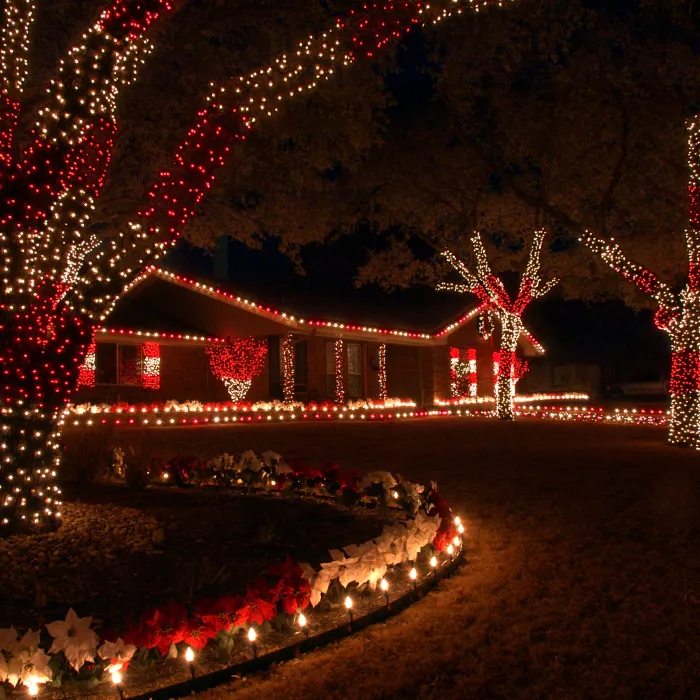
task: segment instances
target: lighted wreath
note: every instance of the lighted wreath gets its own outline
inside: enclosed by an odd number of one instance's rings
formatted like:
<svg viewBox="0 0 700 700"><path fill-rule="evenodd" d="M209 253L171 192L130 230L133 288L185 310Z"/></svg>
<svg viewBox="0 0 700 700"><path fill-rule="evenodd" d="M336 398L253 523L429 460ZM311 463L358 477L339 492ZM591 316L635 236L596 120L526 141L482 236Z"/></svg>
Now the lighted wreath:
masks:
<svg viewBox="0 0 700 700"><path fill-rule="evenodd" d="M245 634L255 656L262 625L286 616L290 628L306 627L308 611L318 606L331 589L342 589L346 608L352 621L353 600L361 592L379 590L389 603L390 593L385 575L391 570L415 582L460 554L464 527L432 484L427 488L381 470L361 477L357 472L343 472L338 465L312 466L300 461L287 461L270 450L259 456L250 450L238 456L225 454L213 460L182 458L151 466L154 480L163 484L181 484L332 497L344 503L361 503L384 508L395 515L393 524L385 526L381 535L363 543L347 545L330 551L330 559L317 568L288 559L270 566L243 591L234 591L218 598L201 600L189 608L176 602L138 612L122 632L94 629L91 616L80 618L70 609L65 619L52 622L37 630L0 629L0 688L24 685L30 695L38 695L41 684L56 685L74 681L92 684L111 681L121 691L129 664L136 662L139 667L182 657L193 673L196 654L209 647L215 657L231 656L236 636Z"/></svg>
<svg viewBox="0 0 700 700"><path fill-rule="evenodd" d="M214 344L206 348L211 370L215 377L223 382L233 402L238 402L244 399L251 387L252 379L263 371L267 352L266 342L249 337L243 337L228 341L224 344Z"/></svg>

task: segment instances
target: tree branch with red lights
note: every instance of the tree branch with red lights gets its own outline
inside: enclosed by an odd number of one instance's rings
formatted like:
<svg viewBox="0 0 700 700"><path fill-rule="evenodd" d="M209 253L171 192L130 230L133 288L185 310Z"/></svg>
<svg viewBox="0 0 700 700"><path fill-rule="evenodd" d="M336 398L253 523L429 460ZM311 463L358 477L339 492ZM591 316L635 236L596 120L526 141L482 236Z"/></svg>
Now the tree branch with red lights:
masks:
<svg viewBox="0 0 700 700"><path fill-rule="evenodd" d="M537 230L533 235L525 272L522 276L518 292L512 299L501 280L493 274L481 236L478 232L471 237L471 242L476 258L476 272L471 270L449 250L444 250L443 255L453 268L466 282L460 284L442 283L437 286L441 290L475 294L479 299L485 312L492 312L499 321L501 328L499 369L495 386L497 418L504 420L513 420L515 385L527 369L527 363L522 363L516 356L518 342L522 335L529 336L522 321L522 314L532 300L543 297L558 282L555 278L545 283L540 273L542 245L546 234L545 230Z"/></svg>
<svg viewBox="0 0 700 700"><path fill-rule="evenodd" d="M610 267L656 302L658 308L655 318L656 325L669 334L672 350L669 389L671 396L671 417L669 423L669 441L674 444L700 449L700 114L688 123L689 205L689 225L686 231L686 243L688 259L688 280L679 293L645 267L629 260L615 241L606 241L587 231L579 239Z"/></svg>
<svg viewBox="0 0 700 700"><path fill-rule="evenodd" d="M28 40L35 13L34 0L7 0L0 52L0 190L0 245L3 261L1 330L4 350L0 359L3 383L3 464L0 475L0 535L19 529L59 523L61 512L60 492L55 482L60 461L59 418L75 386L95 328L111 310L120 294L183 233L233 152L263 120L278 115L280 101L308 93L360 59L371 60L415 26L488 6L490 0L469 0L432 5L406 1L367 3L328 29L299 43L294 51L280 55L267 66L231 81L213 91L175 152L170 167L161 170L129 224L98 234L91 227L115 145L117 107L125 87L134 80L151 48L145 32L172 9L174 0L114 0L61 60L42 106L35 115L35 126L27 146L14 136L27 72ZM246 382L242 376L228 376L229 381Z"/></svg>
<svg viewBox="0 0 700 700"><path fill-rule="evenodd" d="M253 378L261 374L265 366L267 347L264 341L257 340L252 337L234 338L224 344L214 344L207 347L206 352L208 356L211 370L215 377L224 383L232 401L236 403L244 400L251 386Z"/></svg>

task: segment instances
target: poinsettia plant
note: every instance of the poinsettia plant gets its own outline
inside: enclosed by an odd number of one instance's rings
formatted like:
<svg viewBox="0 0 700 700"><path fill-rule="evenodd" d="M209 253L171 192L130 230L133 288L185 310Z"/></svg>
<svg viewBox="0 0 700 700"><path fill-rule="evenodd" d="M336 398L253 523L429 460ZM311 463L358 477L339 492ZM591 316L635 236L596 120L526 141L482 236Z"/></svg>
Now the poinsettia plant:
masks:
<svg viewBox="0 0 700 700"><path fill-rule="evenodd" d="M331 560L316 568L289 558L273 564L247 585L245 593L228 593L217 598L206 598L189 607L175 601L133 615L122 632L95 629L92 617L79 617L72 608L63 620L52 621L40 630L26 630L21 636L14 627L0 630L0 687L24 685L32 692L41 684L60 684L67 681L91 684L109 680L110 673L179 656L187 646L197 650L219 647L221 662L229 662L235 636L249 629L286 621L288 625L301 612L318 605L324 596L345 591L350 585L360 591L375 588L391 567L415 561L421 552L437 553L457 543L463 531L434 482L429 489L385 471L373 472L361 477L358 472L342 470L337 463L312 464L296 459L287 461L280 455L269 450L260 455L249 450L238 455L225 454L213 460L184 457L151 464L152 477L164 484L258 488L312 494L374 504L382 504L396 513L399 519L384 528L382 534L366 542L330 551Z"/></svg>

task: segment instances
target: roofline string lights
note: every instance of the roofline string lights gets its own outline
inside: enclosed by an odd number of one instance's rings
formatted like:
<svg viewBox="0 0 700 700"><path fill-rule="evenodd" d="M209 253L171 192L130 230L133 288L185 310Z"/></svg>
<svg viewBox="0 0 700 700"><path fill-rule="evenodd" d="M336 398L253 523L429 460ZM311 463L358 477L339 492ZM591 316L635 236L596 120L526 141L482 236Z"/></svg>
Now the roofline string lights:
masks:
<svg viewBox="0 0 700 700"><path fill-rule="evenodd" d="M492 311L499 321L501 328L500 350L497 368L494 361L495 393L498 419L514 420L514 389L513 374L518 371L515 364L518 341L523 334L529 337L522 321L522 314L532 300L544 296L559 280L553 279L545 283L541 276L541 249L547 231L540 229L534 232L528 255L527 265L516 296L512 300L502 281L492 273L481 236L477 231L470 239L476 258L476 273L472 271L449 250L443 251L443 255L467 284L440 283L437 288L441 290L475 294L481 302L480 310Z"/></svg>
<svg viewBox="0 0 700 700"><path fill-rule="evenodd" d="M688 191L689 207L689 224L685 234L689 266L687 283L678 293L643 266L629 260L615 240L605 241L587 230L579 239L612 269L656 301L659 307L654 319L657 326L668 333L671 343L671 372L669 386L671 397L671 409L668 438L670 443L700 450L700 115L696 115L688 124L688 155L689 177Z"/></svg>

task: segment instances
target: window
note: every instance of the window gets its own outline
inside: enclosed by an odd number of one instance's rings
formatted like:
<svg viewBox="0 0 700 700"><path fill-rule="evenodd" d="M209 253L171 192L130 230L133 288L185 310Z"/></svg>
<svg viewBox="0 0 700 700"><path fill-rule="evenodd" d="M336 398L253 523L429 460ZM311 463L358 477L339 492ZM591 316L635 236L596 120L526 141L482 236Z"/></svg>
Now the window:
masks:
<svg viewBox="0 0 700 700"><path fill-rule="evenodd" d="M363 395L363 378L362 345L359 343L347 343L347 362L348 384L348 392L351 397L359 397Z"/></svg>
<svg viewBox="0 0 700 700"><path fill-rule="evenodd" d="M325 346L326 358L326 397L335 397L336 383L335 356L335 341L328 341Z"/></svg>
<svg viewBox="0 0 700 700"><path fill-rule="evenodd" d="M95 356L96 374L96 384L107 384L127 386L142 386L142 352L141 345L123 345L111 343L97 343Z"/></svg>
<svg viewBox="0 0 700 700"><path fill-rule="evenodd" d="M295 348L295 392L303 394L307 392L307 341L301 341L296 343Z"/></svg>

